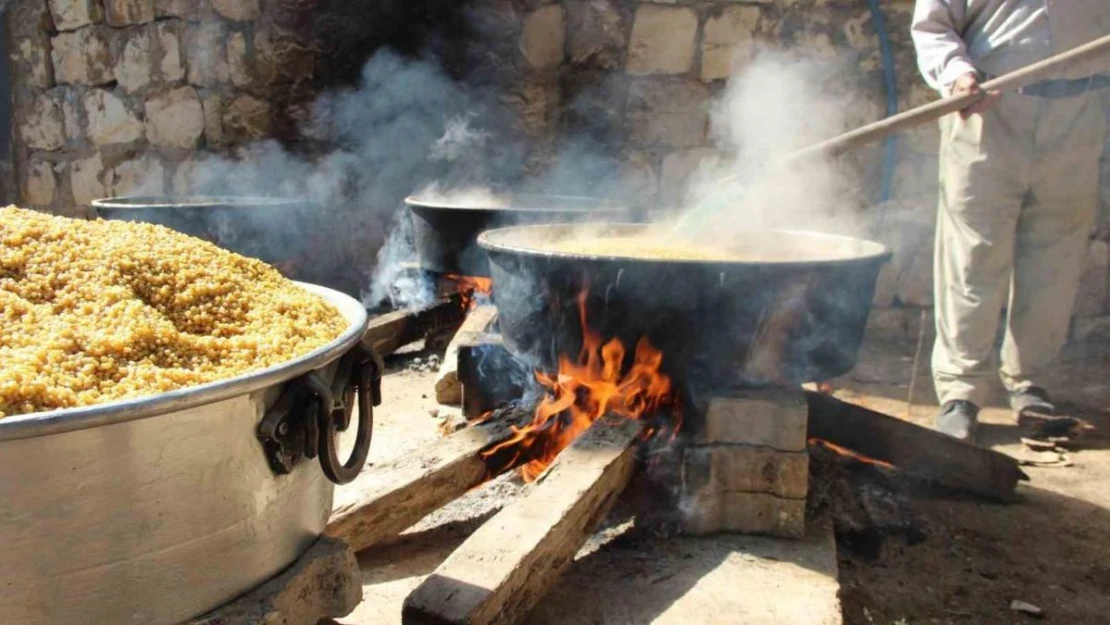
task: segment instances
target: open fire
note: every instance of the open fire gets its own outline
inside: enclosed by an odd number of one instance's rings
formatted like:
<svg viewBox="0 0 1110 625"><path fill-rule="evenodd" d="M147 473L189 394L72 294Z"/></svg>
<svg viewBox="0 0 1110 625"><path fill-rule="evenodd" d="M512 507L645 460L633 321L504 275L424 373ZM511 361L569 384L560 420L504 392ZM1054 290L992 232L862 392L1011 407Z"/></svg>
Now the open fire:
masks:
<svg viewBox="0 0 1110 625"><path fill-rule="evenodd" d="M820 445L840 455L865 464L869 464L888 469L896 469L895 465L862 454L824 439L814 438L809 438L807 442L811 445Z"/></svg>
<svg viewBox="0 0 1110 625"><path fill-rule="evenodd" d="M472 310L483 302L488 300L492 290L492 279L487 277L469 276L454 274L447 274L443 277L449 282L454 284L457 292L460 296L464 310Z"/></svg>
<svg viewBox="0 0 1110 625"><path fill-rule="evenodd" d="M645 429L645 438L665 432L672 436L681 428L682 416L671 378L661 371L662 353L642 337L636 344L631 365L624 371L626 348L619 339L614 338L604 342L599 334L589 329L586 312L587 287L577 297L583 340L583 345L576 361L565 355L560 355L557 373L553 374L539 370L535 372L536 379L546 390L546 395L536 408L532 422L520 428L513 427L513 436L482 454L486 459L508 452L508 464L512 465L524 460L520 470L524 481L531 482L538 478L563 449L569 445L599 419L609 416L637 419L662 419L661 423Z"/></svg>

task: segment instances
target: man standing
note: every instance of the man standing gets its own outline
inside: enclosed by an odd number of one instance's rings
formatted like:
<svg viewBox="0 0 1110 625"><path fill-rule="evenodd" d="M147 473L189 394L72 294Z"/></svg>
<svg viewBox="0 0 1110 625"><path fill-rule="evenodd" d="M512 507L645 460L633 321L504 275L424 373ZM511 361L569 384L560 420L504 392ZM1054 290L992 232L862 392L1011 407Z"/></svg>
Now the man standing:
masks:
<svg viewBox="0 0 1110 625"><path fill-rule="evenodd" d="M1025 88L1020 93L990 94L972 108L941 119L939 205L935 249L936 341L931 365L941 407L936 429L963 440L974 437L979 407L987 400L994 366L994 344L1002 308L1008 309L999 371L1014 411L1054 412L1053 404L1037 378L1058 353L1065 339L1097 203L1099 157L1106 131L1099 92L1110 86L1110 59L1101 58ZM926 81L944 96L979 91L981 82L1065 51L1110 33L1110 0L916 0L912 31L919 67Z"/></svg>

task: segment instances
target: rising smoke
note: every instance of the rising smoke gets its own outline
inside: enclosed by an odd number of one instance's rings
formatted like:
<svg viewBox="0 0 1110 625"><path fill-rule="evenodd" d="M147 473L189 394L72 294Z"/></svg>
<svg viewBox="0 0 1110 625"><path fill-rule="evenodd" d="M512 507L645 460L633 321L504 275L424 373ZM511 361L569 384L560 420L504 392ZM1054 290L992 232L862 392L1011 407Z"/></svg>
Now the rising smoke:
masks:
<svg viewBox="0 0 1110 625"><path fill-rule="evenodd" d="M323 95L313 106L311 120L300 132L316 147L310 154L292 153L273 141L256 142L231 157L210 156L196 165L177 192L216 195L256 195L305 198L322 207L325 218L313 223L265 223L268 232L315 232L322 253L314 261L352 264L363 276L363 300L370 306L384 302L400 307L424 304L433 294L429 285L405 267L416 260L402 199L415 191L460 203L478 197L496 201L495 189L513 188L517 192L588 194L619 200L641 197L642 189L626 186L611 147L590 137L563 137L549 168L540 174L524 167L532 147L499 90L491 86L480 88L453 80L432 59L414 60L381 50L366 63L357 87ZM741 231L765 228L791 228L858 234L862 183L850 170L834 162L806 162L803 169L773 166L774 161L793 150L835 135L878 114L862 97L827 90L829 66L764 50L731 80L709 110L714 157L703 161L688 178L679 210L668 216L688 216L681 233L726 242ZM389 240L373 234L389 231Z"/></svg>
<svg viewBox="0 0 1110 625"><path fill-rule="evenodd" d="M797 164L784 164L780 161L790 154L875 119L879 112L863 95L835 88L829 76L842 76L846 68L830 67L829 62L799 58L786 52L763 49L745 68L730 79L723 94L712 104L710 135L719 156L705 160L692 174L679 213L684 220L682 231L726 242L741 232L764 229L805 229L859 236L865 231L861 211L870 185L854 170L841 161L812 158Z"/></svg>
<svg viewBox="0 0 1110 625"><path fill-rule="evenodd" d="M380 51L366 63L358 87L326 94L314 102L311 120L300 132L315 147L307 153L295 153L272 141L258 141L227 157L211 155L198 162L179 182L175 191L201 195L266 196L306 199L323 208L326 217L303 223L262 223L275 236L291 232L327 233L316 262L328 262L328 256L343 257L367 274L376 266L378 277L368 299L386 297L384 284L398 277L397 268L412 255L405 250L406 227L396 217L401 199L417 188L433 181L452 187L478 183L506 183L519 174L525 143L511 134L512 117L492 91L473 90L451 79L431 60L409 60L389 51ZM394 293L395 297L418 301L426 294L414 286L409 293ZM383 246L383 239L373 237L394 224L395 240ZM490 140L492 128L501 130L496 141ZM258 219L271 220L273 215L261 215ZM381 248L380 259L373 256Z"/></svg>

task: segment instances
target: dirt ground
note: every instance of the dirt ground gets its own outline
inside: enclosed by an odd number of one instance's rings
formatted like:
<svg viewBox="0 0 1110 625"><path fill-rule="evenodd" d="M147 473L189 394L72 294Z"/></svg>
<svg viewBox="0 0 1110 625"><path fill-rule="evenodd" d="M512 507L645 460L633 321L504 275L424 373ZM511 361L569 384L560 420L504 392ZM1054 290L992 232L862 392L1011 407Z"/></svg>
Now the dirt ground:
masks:
<svg viewBox="0 0 1110 625"><path fill-rule="evenodd" d="M1057 398L1076 404L1074 412L1094 426L1079 439L1079 447L1067 455L1074 466L1054 468L1024 467L1031 480L1020 487L1021 502L1009 505L949 497L913 497L911 506L926 540L913 546L893 540L884 544L877 559L871 560L840 546L841 597L847 625L926 624L1012 624L1030 618L1009 610L1014 599L1042 607L1045 623L1110 624L1110 344L1069 345L1045 383ZM839 396L904 418L915 345L892 343L867 343L858 367L837 384ZM1020 458L1029 456L1020 441L1022 434L1007 406L1000 386L982 416L984 445ZM918 383L909 420L927 426L937 410L925 355L919 366Z"/></svg>
<svg viewBox="0 0 1110 625"><path fill-rule="evenodd" d="M849 625L1009 625L1033 620L1010 609L1015 599L1043 609L1043 623L1110 624L1110 377L1110 344L1069 346L1046 384L1057 397L1069 400L1093 427L1067 455L1071 467L1024 467L1032 481L1020 487L1021 501L1010 504L991 503L955 495L921 491L909 498L909 513L918 532L912 541L894 534L881 542L862 546L842 537L837 543L844 622ZM487 517L516 496L520 486L504 476L427 518L394 543L361 554L366 600L355 613L339 621L345 625L382 625L399 623L402 599ZM533 624L617 622L576 598L576 590L601 577L641 579L663 558L687 563L685 570L696 571L700 555L717 560L743 547L726 537L706 539L673 539L673 546L631 531L607 544L622 531L616 528L591 543L533 616ZM434 403L434 372L408 370L415 358L425 363L429 353L416 351L393 357L391 371L383 384L384 402L377 414L372 464L409 452L439 436L440 418L452 412ZM915 344L872 342L865 344L858 367L834 385L838 396L927 426L936 410L926 357L921 360L912 411L906 412ZM983 413L985 445L1018 457L1028 457L1001 390ZM681 597L644 599L644 594L627 593L626 606L616 611L620 624L660 623L654 616ZM724 613L705 622L731 623Z"/></svg>

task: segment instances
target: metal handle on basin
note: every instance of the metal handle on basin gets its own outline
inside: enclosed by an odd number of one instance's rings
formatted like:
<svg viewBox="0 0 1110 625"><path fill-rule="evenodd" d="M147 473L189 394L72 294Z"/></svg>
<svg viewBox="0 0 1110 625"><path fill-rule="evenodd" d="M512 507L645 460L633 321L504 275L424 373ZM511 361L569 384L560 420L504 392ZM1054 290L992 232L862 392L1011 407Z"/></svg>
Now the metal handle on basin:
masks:
<svg viewBox="0 0 1110 625"><path fill-rule="evenodd" d="M271 470L277 475L289 474L302 458L317 458L325 475L335 484L345 484L354 480L364 465L369 451L373 430L373 408L381 403L381 373L384 368L381 356L369 345L361 342L341 358L329 383L326 368L312 371L289 382L275 403L268 409L259 426L257 435L262 444ZM339 460L336 434L347 431L356 400L359 408L359 422L353 450L346 463Z"/></svg>

